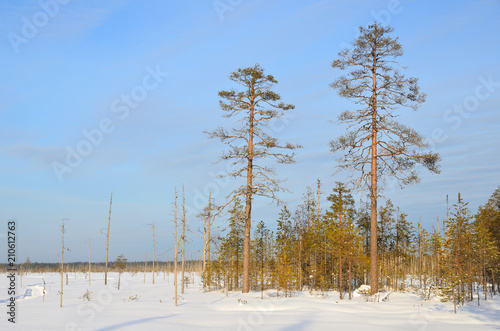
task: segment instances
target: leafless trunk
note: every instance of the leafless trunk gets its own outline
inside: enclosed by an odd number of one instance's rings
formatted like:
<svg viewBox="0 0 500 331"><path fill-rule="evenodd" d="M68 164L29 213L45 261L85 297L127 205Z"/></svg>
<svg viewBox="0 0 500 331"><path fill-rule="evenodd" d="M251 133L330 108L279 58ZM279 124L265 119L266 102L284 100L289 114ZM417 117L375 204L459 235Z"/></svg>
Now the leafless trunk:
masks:
<svg viewBox="0 0 500 331"><path fill-rule="evenodd" d="M147 250L145 254L145 258L144 273L144 278L143 283L145 283L146 278L147 262Z"/></svg>
<svg viewBox="0 0 500 331"><path fill-rule="evenodd" d="M61 261L61 265L60 270L61 279L60 298L60 307L62 307L63 297L63 282L64 276L63 278L64 266L64 249L65 251L64 243L64 239L65 227L64 223L65 219L63 219L62 222L61 233L62 231L62 242Z"/></svg>
<svg viewBox="0 0 500 331"><path fill-rule="evenodd" d="M111 191L110 204L108 220L107 234L106 243L106 252L105 271L105 285L107 285L107 281L108 265L108 261L109 243L110 225L111 212L112 204L112 197L113 193Z"/></svg>
<svg viewBox="0 0 500 331"><path fill-rule="evenodd" d="M89 287L91 284L91 240L89 237Z"/></svg>
<svg viewBox="0 0 500 331"><path fill-rule="evenodd" d="M457 298L456 300L455 293L455 286L453 286L452 289L452 296L454 304L454 312L456 315Z"/></svg>
<svg viewBox="0 0 500 331"><path fill-rule="evenodd" d="M320 193L321 183L319 177L317 180L317 218L319 221L320 217Z"/></svg>
<svg viewBox="0 0 500 331"><path fill-rule="evenodd" d="M483 282L484 298L485 302L487 299L487 289L486 272L486 256L484 246L484 241L482 246L483 250ZM479 294L478 292L478 296L479 298Z"/></svg>
<svg viewBox="0 0 500 331"><path fill-rule="evenodd" d="M348 260L349 265L348 269L349 289L348 287L349 293L349 300L351 300L352 296L352 286L351 269L351 261L352 255L350 251L349 256L349 262Z"/></svg>
<svg viewBox="0 0 500 331"><path fill-rule="evenodd" d="M237 220L236 223L236 244L235 265L236 263L235 269L234 282L236 289L239 287L239 244L240 224L239 219L240 215L239 212L237 216L235 216Z"/></svg>
<svg viewBox="0 0 500 331"><path fill-rule="evenodd" d="M342 247L344 243L343 241L342 234L342 205L341 205L339 213L339 240L340 244L339 253L339 297L342 301L343 297L343 289L342 260L342 256L343 252ZM342 196L340 192L340 201L342 200Z"/></svg>
<svg viewBox="0 0 500 331"><path fill-rule="evenodd" d="M152 276L152 284L156 283L155 282L155 225L153 221L152 225L153 233L153 253Z"/></svg>
<svg viewBox="0 0 500 331"><path fill-rule="evenodd" d="M204 223L203 240L203 273L205 273L207 261L207 248L208 244L207 237L207 218L205 215L204 219Z"/></svg>
<svg viewBox="0 0 500 331"><path fill-rule="evenodd" d="M298 254L298 271L299 277L298 275L299 281L299 290L302 291L303 283L302 261L303 257L302 256L302 237L300 233L297 235L299 236L298 241L299 241Z"/></svg>
<svg viewBox="0 0 500 331"><path fill-rule="evenodd" d="M181 275L182 279L181 280L181 294L184 294L185 284L185 236L186 222L185 205L185 201L184 184L183 187L183 196L182 217L182 256Z"/></svg>
<svg viewBox="0 0 500 331"><path fill-rule="evenodd" d="M174 283L175 291L174 298L175 306L177 306L177 284L178 286L177 279L177 271L178 255L178 251L177 230L177 192L175 189L175 201L174 222L174 229L175 227L174 236Z"/></svg>
<svg viewBox="0 0 500 331"><path fill-rule="evenodd" d="M421 217L420 220L418 224L419 236L418 241L419 263L418 261L419 283L420 289L422 289L422 261L421 242L422 238L421 237L422 230L421 223Z"/></svg>
<svg viewBox="0 0 500 331"><path fill-rule="evenodd" d="M212 208L211 203L211 192L209 192L208 215L207 213L207 259L209 266L211 266L211 254L210 256L211 250L211 224L212 222L211 217L211 212ZM212 269L210 268L209 271L207 279L208 279L208 289L210 292L211 288L211 275Z"/></svg>

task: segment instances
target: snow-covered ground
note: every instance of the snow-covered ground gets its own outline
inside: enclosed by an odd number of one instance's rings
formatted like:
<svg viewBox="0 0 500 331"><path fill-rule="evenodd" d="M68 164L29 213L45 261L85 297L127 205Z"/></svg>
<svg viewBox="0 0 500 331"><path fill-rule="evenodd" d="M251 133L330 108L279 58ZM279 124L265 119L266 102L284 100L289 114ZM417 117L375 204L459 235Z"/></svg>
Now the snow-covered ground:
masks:
<svg viewBox="0 0 500 331"><path fill-rule="evenodd" d="M359 295L350 300L339 300L338 292L330 292L323 296L319 293L300 292L289 298L276 296L276 291L265 291L264 300L260 300L260 292L245 294L234 292L228 294L219 292L204 293L201 289L199 276L189 275L194 281L180 297L178 307L174 306L173 276L159 273L152 285L152 275L148 274L143 284L143 274L122 273L121 288L117 290L118 273L108 274L108 286L104 286L104 274L93 273L91 287L84 273L69 274L69 284L64 286L63 307L59 307L60 274L47 274L29 274L22 277L23 287L17 281L16 312L16 325L7 321L8 286L5 273L0 284L0 300L4 311L1 315L0 330L16 329L21 330L260 330L440 330L483 330L500 329L500 300L498 296L486 301L470 303L454 314L452 304L440 302L437 298L424 302L417 295L408 293L391 293L387 301L375 303L366 302L365 297ZM82 297L89 290L91 301L85 301ZM43 300L43 278L46 283L46 294Z"/></svg>

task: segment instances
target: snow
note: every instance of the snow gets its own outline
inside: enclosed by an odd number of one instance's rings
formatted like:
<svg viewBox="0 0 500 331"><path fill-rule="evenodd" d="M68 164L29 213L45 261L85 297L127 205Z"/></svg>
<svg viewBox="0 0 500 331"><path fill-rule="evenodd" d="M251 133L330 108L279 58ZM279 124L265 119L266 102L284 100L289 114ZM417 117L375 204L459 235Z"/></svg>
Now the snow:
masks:
<svg viewBox="0 0 500 331"><path fill-rule="evenodd" d="M175 308L173 300L174 293L173 275L156 274L154 286L151 273L147 275L145 284L142 273L122 273L120 291L117 290L118 274L108 273L108 286L104 285L104 274L92 273L92 283L90 287L84 273L69 273L69 284L64 286L63 307L59 308L60 275L56 273L23 275L22 286L17 281L16 312L16 324L8 323L6 313L1 314L0 329L31 330L260 330L334 330L343 328L347 330L485 330L500 329L500 300L498 296L481 302L479 308L476 301L461 307L455 316L452 304L433 297L430 301L423 301L417 294L393 292L380 293L380 298L386 296L386 300L374 303L367 300L366 287L355 290L352 300L339 300L339 292L295 292L293 297L277 296L275 290L266 291L262 300L259 292L244 294L237 292L203 292L198 275L190 274L190 279L194 279L194 284L189 284L185 294L180 294L179 305ZM7 293L7 282L3 280L0 284L0 302L6 311L9 297ZM85 301L82 296L89 290L91 301ZM46 283L46 294L43 302L43 278Z"/></svg>

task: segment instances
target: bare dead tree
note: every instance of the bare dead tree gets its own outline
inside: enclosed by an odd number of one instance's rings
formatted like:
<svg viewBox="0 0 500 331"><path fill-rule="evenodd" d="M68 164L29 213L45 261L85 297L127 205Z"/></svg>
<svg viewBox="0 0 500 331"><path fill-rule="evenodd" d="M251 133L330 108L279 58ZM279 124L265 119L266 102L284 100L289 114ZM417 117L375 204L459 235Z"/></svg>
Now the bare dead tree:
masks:
<svg viewBox="0 0 500 331"><path fill-rule="evenodd" d="M143 283L145 283L146 278L147 262L147 250L145 254L145 258L144 273L144 278Z"/></svg>
<svg viewBox="0 0 500 331"><path fill-rule="evenodd" d="M64 222L70 220L68 219L63 218L62 221L61 231L62 235L62 241L61 260L60 272L61 278L60 298L60 306L62 309L63 295L63 285L64 279L63 275L64 271L64 251L67 249L64 244L65 225Z"/></svg>
<svg viewBox="0 0 500 331"><path fill-rule="evenodd" d="M106 252L105 271L105 285L107 285L107 281L108 265L108 260L109 244L110 226L111 211L112 205L112 200L113 192L111 192L110 201L110 206L109 210L108 223L106 239Z"/></svg>
<svg viewBox="0 0 500 331"><path fill-rule="evenodd" d="M174 234L174 288L175 286L174 298L175 306L177 306L178 296L177 294L178 290L177 271L178 273L178 250L177 229L177 190L175 189L174 211L174 229L175 227Z"/></svg>
<svg viewBox="0 0 500 331"><path fill-rule="evenodd" d="M183 191L182 212L182 238L181 236L182 244L182 254L181 275L181 294L184 294L185 284L185 278L184 280L185 274L185 240L186 220L185 197L185 194L184 185L183 186Z"/></svg>
<svg viewBox="0 0 500 331"><path fill-rule="evenodd" d="M152 284L156 283L155 282L155 248L156 244L155 239L155 225L153 221L151 225L153 233L153 253L152 270L153 274L152 275Z"/></svg>
<svg viewBox="0 0 500 331"><path fill-rule="evenodd" d="M91 240L89 237L89 287L91 284Z"/></svg>

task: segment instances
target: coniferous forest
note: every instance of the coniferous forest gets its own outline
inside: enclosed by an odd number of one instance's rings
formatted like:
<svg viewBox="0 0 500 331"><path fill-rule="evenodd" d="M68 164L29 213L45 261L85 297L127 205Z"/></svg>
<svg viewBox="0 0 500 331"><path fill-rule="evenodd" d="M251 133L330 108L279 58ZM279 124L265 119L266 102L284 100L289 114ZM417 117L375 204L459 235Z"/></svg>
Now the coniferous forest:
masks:
<svg viewBox="0 0 500 331"><path fill-rule="evenodd" d="M406 214L388 199L379 209L377 250L379 255L379 291L406 291L410 288L424 295L437 294L459 305L474 300L486 300L489 296L497 293L500 285L498 270L500 239L500 186L474 215L459 194L444 213L447 217L437 218L431 230L424 229L420 223L415 224L409 221ZM369 282L370 264L370 220L369 203L363 202L356 205L349 190L340 181L328 194L329 206L318 206L317 197L321 192L319 182L316 188L308 188L303 197L303 202L294 210L283 207L276 222L277 231L270 231L264 222L257 222L252 233L250 271L251 291L274 289L283 296L292 296L295 291L311 290L324 292L334 290L339 292L339 299L350 299L354 289ZM229 208L228 227L224 236L211 238L213 259L208 262L203 275L206 290L236 291L242 289L244 206L238 198Z"/></svg>
<svg viewBox="0 0 500 331"><path fill-rule="evenodd" d="M337 122L348 124L347 132L330 142L331 152L337 156L337 169L351 173L351 182L338 182L328 191L319 180L305 191L301 204L291 210L275 193L286 190L274 169L260 159L272 160L282 164L293 164L294 150L302 147L288 142L283 144L265 130L269 121L293 110L294 106L283 102L280 95L271 90L278 81L271 75L266 75L260 65L235 71L228 78L244 88L219 92L221 109L225 112L224 117L237 117L242 126L228 129L221 127L206 134L229 145L229 149L221 155L220 161L233 162L233 167L225 176L244 179L246 183L234 190L222 206L216 206L210 199L208 209L200 215L210 230L212 215L227 214L227 232L216 237L205 236L204 255L204 286L207 290L250 291L274 289L288 297L303 289L322 291L338 290L340 299L351 298L353 289L362 284L370 284L372 296L382 290L399 291L411 287L430 297L431 291L451 300L457 305L497 293L499 282L496 267L499 261L500 233L500 186L474 215L460 194L455 198L446 196L445 217L437 217L431 229L424 229L420 220L417 224L407 219L407 214L392 203L390 198L382 199L377 182L386 177L395 178L402 186L419 183L418 164L439 175L440 169L440 155L428 150L425 138L411 128L396 121L398 111L409 109L415 111L427 96L419 90L417 78L405 76L403 67L398 62L403 53L403 47L393 35L393 28L374 23L366 28L360 26L360 34L349 48L342 50L331 65L344 73L330 85L342 96L352 101L355 107L340 114ZM262 221L251 221L252 196L263 196L282 205L274 232ZM364 193L367 197L355 203L353 191ZM330 205L319 206L324 193Z"/></svg>

